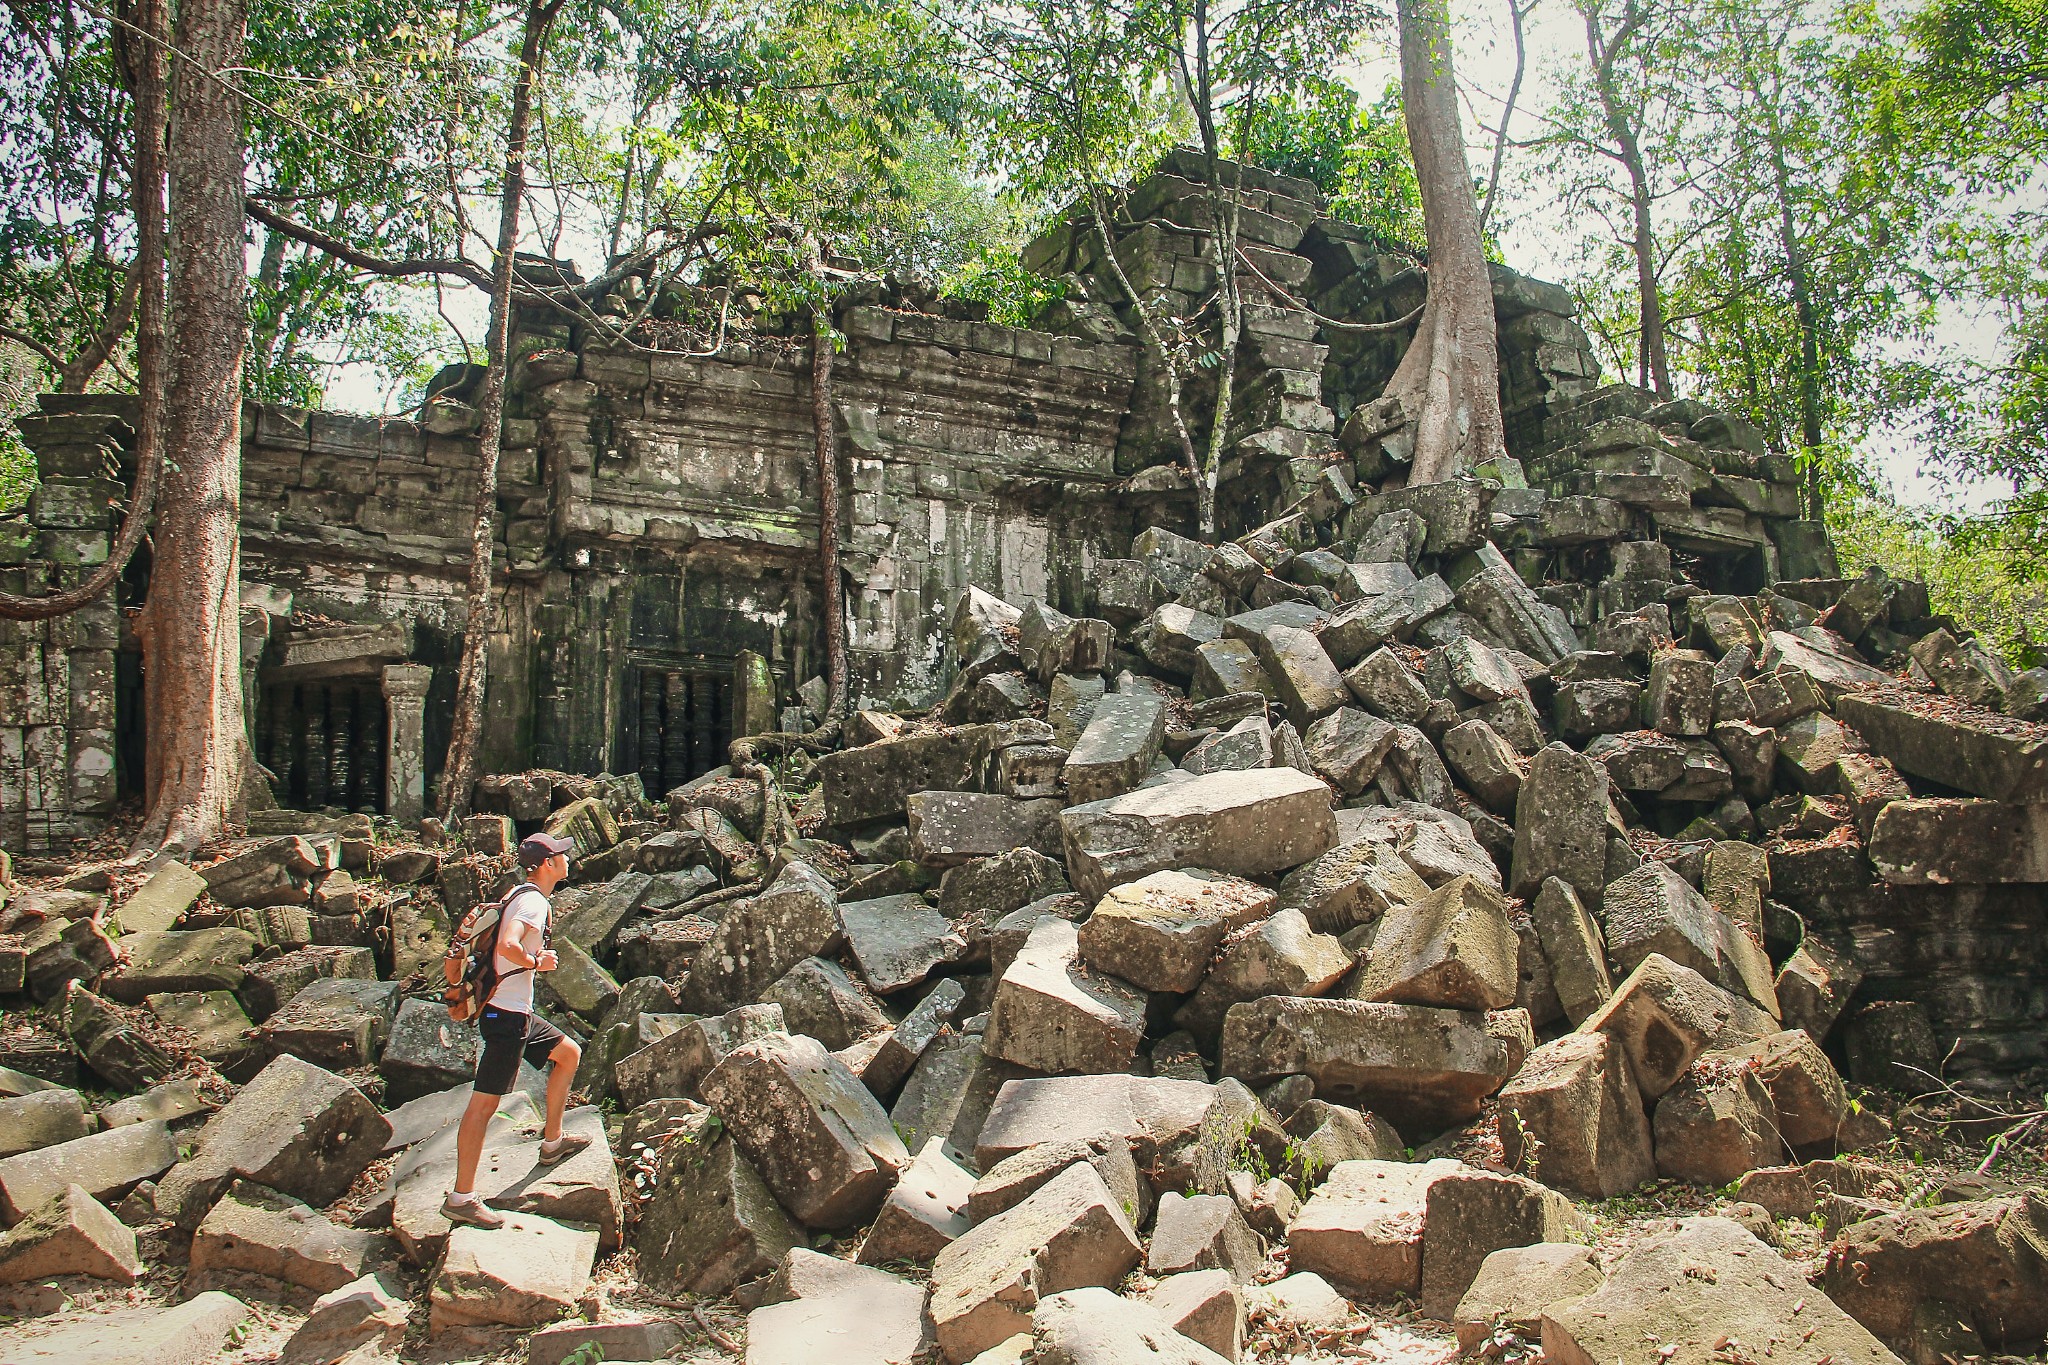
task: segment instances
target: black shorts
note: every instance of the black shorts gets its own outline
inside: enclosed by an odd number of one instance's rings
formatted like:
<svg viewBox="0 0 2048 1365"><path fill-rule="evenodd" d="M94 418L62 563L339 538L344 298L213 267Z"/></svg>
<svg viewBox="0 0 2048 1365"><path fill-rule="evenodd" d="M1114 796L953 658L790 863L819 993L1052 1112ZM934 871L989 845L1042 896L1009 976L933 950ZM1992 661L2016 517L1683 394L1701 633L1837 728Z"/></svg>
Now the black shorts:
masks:
<svg viewBox="0 0 2048 1365"><path fill-rule="evenodd" d="M487 1006L480 1014L478 1024L482 1047L472 1093L501 1096L510 1092L516 1080L521 1057L538 1070L549 1066L549 1056L566 1035L539 1016Z"/></svg>

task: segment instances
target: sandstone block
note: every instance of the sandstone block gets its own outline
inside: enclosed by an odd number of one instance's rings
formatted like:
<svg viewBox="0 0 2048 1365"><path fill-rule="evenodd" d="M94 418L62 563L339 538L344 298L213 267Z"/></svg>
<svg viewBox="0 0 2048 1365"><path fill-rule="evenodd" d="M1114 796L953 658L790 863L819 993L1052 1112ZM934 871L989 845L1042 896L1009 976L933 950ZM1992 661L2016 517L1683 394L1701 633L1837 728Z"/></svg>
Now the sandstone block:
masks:
<svg viewBox="0 0 2048 1365"><path fill-rule="evenodd" d="M941 1250L969 1230L968 1204L976 1178L948 1157L943 1139L930 1138L898 1179L862 1243L858 1258L862 1265L881 1265L899 1260L928 1265Z"/></svg>
<svg viewBox="0 0 2048 1365"><path fill-rule="evenodd" d="M178 1146L163 1121L152 1121L112 1129L0 1159L0 1217L10 1226L30 1217L77 1185L102 1202L116 1201L140 1181L158 1177L177 1161Z"/></svg>
<svg viewBox="0 0 2048 1365"><path fill-rule="evenodd" d="M1274 893L1240 877L1210 874L1200 869L1155 872L1107 892L1077 932L1080 955L1090 967L1147 990L1185 993L1197 988L1222 938L1269 915L1275 902Z"/></svg>
<svg viewBox="0 0 2048 1365"><path fill-rule="evenodd" d="M1313 1078L1318 1096L1379 1113L1404 1130L1429 1130L1467 1121L1478 1113L1480 1099L1498 1089L1519 1066L1532 1044L1526 1015L1514 1010L1490 1014L1387 1003L1269 997L1232 1006L1226 1014L1221 1046L1221 1072L1255 1085L1297 1073Z"/></svg>
<svg viewBox="0 0 2048 1365"><path fill-rule="evenodd" d="M1697 1056L1710 1049L1754 1041L1778 1031L1776 1021L1747 1001L1720 988L1697 973L1653 952L1624 980L1606 1004L1580 1024L1580 1032L1606 1032L1621 1044L1633 1076L1646 1099L1653 1099L1669 1089Z"/></svg>
<svg viewBox="0 0 2048 1365"><path fill-rule="evenodd" d="M799 1036L771 1035L733 1049L703 1078L703 1095L781 1203L805 1225L824 1228L852 1227L872 1217L910 1157L877 1100L817 1040Z"/></svg>
<svg viewBox="0 0 2048 1365"><path fill-rule="evenodd" d="M1750 1057L1740 1052L1709 1052L1698 1059L1658 1101L1654 1113L1654 1141L1659 1174L1715 1188L1733 1183L1746 1171L1779 1163L1788 1154L1769 1092Z"/></svg>
<svg viewBox="0 0 2048 1365"><path fill-rule="evenodd" d="M1487 1010L1509 1006L1516 1000L1518 945L1499 891L1464 875L1385 918L1374 940L1370 962L1354 993L1358 999L1466 1010Z"/></svg>
<svg viewBox="0 0 2048 1365"><path fill-rule="evenodd" d="M1568 1199L1525 1177L1475 1170L1458 1170L1428 1185L1422 1248L1421 1306L1429 1317L1451 1320L1487 1256L1502 1248L1563 1241L1586 1227Z"/></svg>
<svg viewBox="0 0 2048 1365"><path fill-rule="evenodd" d="M1465 1167L1457 1161L1438 1159L1420 1163L1397 1161L1361 1161L1340 1163L1288 1227L1289 1263L1298 1270L1312 1271L1358 1297L1417 1296L1422 1286L1424 1223L1430 1187Z"/></svg>
<svg viewBox="0 0 2048 1365"><path fill-rule="evenodd" d="M1535 896L1548 876L1560 877L1589 905L1598 906L1606 884L1608 785L1607 770L1562 744L1551 744L1532 758L1517 800L1515 818L1516 834L1510 885L1514 895Z"/></svg>
<svg viewBox="0 0 2048 1365"><path fill-rule="evenodd" d="M236 1181L200 1222L191 1246L191 1273L205 1282L228 1273L250 1273L322 1295L339 1289L372 1270L380 1246L388 1246L387 1240L378 1234L336 1224L303 1202L247 1182Z"/></svg>
<svg viewBox="0 0 2048 1365"><path fill-rule="evenodd" d="M632 1238L642 1279L661 1291L717 1295L771 1273L791 1248L805 1246L806 1235L781 1206L727 1134L705 1134L689 1142L677 1142L665 1150L653 1192L633 1226Z"/></svg>
<svg viewBox="0 0 2048 1365"><path fill-rule="evenodd" d="M1741 1341L1747 1352L1783 1365L1892 1365L1897 1358L1825 1297L1815 1293L1798 1270L1748 1232L1726 1218L1685 1219L1675 1232L1652 1234L1638 1243L1614 1266L1605 1284L1590 1294L1546 1307L1541 1335L1546 1356L1573 1365L1634 1358L1651 1339L1668 1365L1708 1365L1725 1356L1728 1342Z"/></svg>
<svg viewBox="0 0 2048 1365"><path fill-rule="evenodd" d="M1082 971L1078 931L1066 920L1051 919L1033 929L1023 948L998 982L983 1046L990 1056L1041 1072L1109 1072L1127 1069L1142 1037L1147 1000L1143 992L1116 979Z"/></svg>
<svg viewBox="0 0 2048 1365"><path fill-rule="evenodd" d="M451 1231L429 1295L431 1332L437 1334L451 1328L479 1326L534 1327L550 1321L577 1303L589 1284L598 1248L598 1233L529 1214L507 1214L504 1227L488 1230L462 1225Z"/></svg>
<svg viewBox="0 0 2048 1365"><path fill-rule="evenodd" d="M1069 873L1080 893L1097 899L1111 887L1156 871L1192 865L1245 876L1282 871L1307 861L1336 843L1336 821L1331 812L1329 789L1316 779L1287 767L1252 771L1215 773L1068 808L1059 816Z"/></svg>
<svg viewBox="0 0 2048 1365"><path fill-rule="evenodd" d="M193 1154L163 1177L156 1196L159 1212L185 1229L196 1229L219 1195L239 1177L322 1208L336 1200L383 1150L392 1128L366 1097L344 1078L287 1055L272 1062L205 1124L198 1137Z"/></svg>
<svg viewBox="0 0 2048 1365"><path fill-rule="evenodd" d="M82 1186L71 1184L0 1235L0 1285L67 1275L78 1275L132 1285L144 1269L133 1232Z"/></svg>
<svg viewBox="0 0 2048 1365"><path fill-rule="evenodd" d="M1615 1041L1603 1033L1574 1033L1535 1049L1500 1094L1500 1128L1504 1163L1511 1169L1584 1199L1605 1199L1630 1191L1656 1177L1650 1127L1624 1052Z"/></svg>
<svg viewBox="0 0 2048 1365"><path fill-rule="evenodd" d="M1160 1195L1146 1264L1148 1272L1159 1277L1200 1270L1222 1269L1243 1285L1250 1283L1264 1257L1263 1247L1230 1197L1223 1195L1181 1195L1171 1192Z"/></svg>
<svg viewBox="0 0 2048 1365"><path fill-rule="evenodd" d="M1165 705L1159 697L1149 693L1116 693L1100 698L1086 727L1076 739L1062 771L1070 801L1081 802L1109 799L1134 789L1143 781L1159 753L1165 730Z"/></svg>
<svg viewBox="0 0 2048 1365"><path fill-rule="evenodd" d="M1104 1288L1086 1288L1057 1294L1041 1300L1033 1315L1033 1360L1048 1365L1122 1365L1126 1362L1156 1362L1160 1365L1219 1365L1224 1358L1175 1330L1164 1312L1152 1304L1124 1299Z"/></svg>
<svg viewBox="0 0 2048 1365"><path fill-rule="evenodd" d="M1083 1162L1070 1167L1017 1206L972 1229L941 1252L933 1268L930 1312L941 1352L951 1365L959 1365L1019 1332L1030 1330L1031 1315L1043 1298L1071 1289L1117 1283L1138 1262L1142 1251L1136 1233L1095 1170Z"/></svg>
<svg viewBox="0 0 2048 1365"><path fill-rule="evenodd" d="M1496 1250L1487 1256L1452 1317L1462 1351L1477 1352L1502 1324L1528 1339L1538 1340L1545 1310L1599 1289L1604 1282L1590 1246L1545 1242Z"/></svg>

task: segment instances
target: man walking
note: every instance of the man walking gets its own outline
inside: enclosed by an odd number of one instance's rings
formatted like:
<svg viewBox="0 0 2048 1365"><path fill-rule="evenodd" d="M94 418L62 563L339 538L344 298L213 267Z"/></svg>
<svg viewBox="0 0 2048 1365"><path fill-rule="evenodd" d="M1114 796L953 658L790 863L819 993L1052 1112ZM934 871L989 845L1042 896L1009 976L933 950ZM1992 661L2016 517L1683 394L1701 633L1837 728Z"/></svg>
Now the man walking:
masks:
<svg viewBox="0 0 2048 1365"><path fill-rule="evenodd" d="M508 896L496 928L492 987L477 1021L482 1048L472 1092L457 1131L455 1183L441 1210L450 1221L489 1229L504 1225L504 1216L475 1197L474 1186L489 1121L515 1082L522 1057L536 1068L549 1067L545 1122L537 1162L552 1167L590 1145L589 1136L562 1134L563 1113L581 1054L578 1044L533 1012L534 974L556 969L557 954L547 947L552 909L550 895L568 876L572 840L537 833L521 841L517 853L527 879Z"/></svg>

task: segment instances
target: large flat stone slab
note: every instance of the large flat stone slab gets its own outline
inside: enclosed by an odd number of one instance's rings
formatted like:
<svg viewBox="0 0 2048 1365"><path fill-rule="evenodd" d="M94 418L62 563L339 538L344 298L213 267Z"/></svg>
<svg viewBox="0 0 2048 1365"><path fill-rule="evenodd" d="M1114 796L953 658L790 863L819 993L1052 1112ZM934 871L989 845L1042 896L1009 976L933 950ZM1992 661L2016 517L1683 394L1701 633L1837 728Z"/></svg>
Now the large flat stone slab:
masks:
<svg viewBox="0 0 2048 1365"><path fill-rule="evenodd" d="M0 1332L0 1358L17 1365L214 1365L230 1333L250 1317L247 1307L231 1295L215 1291L203 1293L170 1308L98 1309L77 1310Z"/></svg>
<svg viewBox="0 0 2048 1365"><path fill-rule="evenodd" d="M588 1286L600 1242L596 1230L528 1214L510 1213L500 1229L460 1226L450 1234L429 1294L431 1334L462 1327L533 1327L548 1323L576 1304Z"/></svg>
<svg viewBox="0 0 2048 1365"><path fill-rule="evenodd" d="M1648 1234L1613 1267L1605 1284L1596 1292L1549 1307L1543 1316L1542 1341L1546 1358L1567 1365L1643 1360L1649 1350L1665 1365L1725 1365L1729 1343L1741 1341L1745 1357L1781 1365L1893 1365L1898 1360L1880 1341L1818 1292L1782 1256L1726 1218L1684 1219L1676 1232Z"/></svg>
<svg viewBox="0 0 2048 1365"><path fill-rule="evenodd" d="M1979 797L2020 804L2048 803L2048 728L1942 698L1895 689L1879 689L1843 696L1836 705L1839 718L1902 771Z"/></svg>
<svg viewBox="0 0 2048 1365"><path fill-rule="evenodd" d="M1242 875L1280 872L1306 862L1338 842L1329 788L1310 775L1285 767L1212 773L1067 808L1059 816L1069 875L1080 893L1098 900L1109 888L1157 871L1193 866Z"/></svg>
<svg viewBox="0 0 2048 1365"><path fill-rule="evenodd" d="M1521 1064L1529 1048L1527 1014L1512 1010L1483 1013L1353 1000L1269 997L1232 1006L1226 1014L1221 1045L1221 1071L1256 1086L1296 1073L1311 1077L1320 1098L1373 1111L1408 1132L1439 1129L1475 1118L1482 1099L1500 1088Z"/></svg>

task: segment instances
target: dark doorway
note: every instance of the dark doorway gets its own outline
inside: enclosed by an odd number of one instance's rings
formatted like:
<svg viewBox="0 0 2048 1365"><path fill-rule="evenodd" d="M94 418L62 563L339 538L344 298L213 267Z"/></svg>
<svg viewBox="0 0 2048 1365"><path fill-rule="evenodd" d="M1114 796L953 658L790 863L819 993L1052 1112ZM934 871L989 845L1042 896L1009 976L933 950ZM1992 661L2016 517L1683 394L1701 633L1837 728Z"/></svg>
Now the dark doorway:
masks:
<svg viewBox="0 0 2048 1365"><path fill-rule="evenodd" d="M341 808L352 811L379 813L383 812L387 732L386 704L378 681L345 678L310 681L271 681L262 686L257 732L258 761L273 775L279 804L295 809Z"/></svg>
<svg viewBox="0 0 2048 1365"><path fill-rule="evenodd" d="M673 788L726 763L732 723L732 682L730 669L706 666L679 669L644 665L626 670L619 771L640 773L647 796L658 801Z"/></svg>

